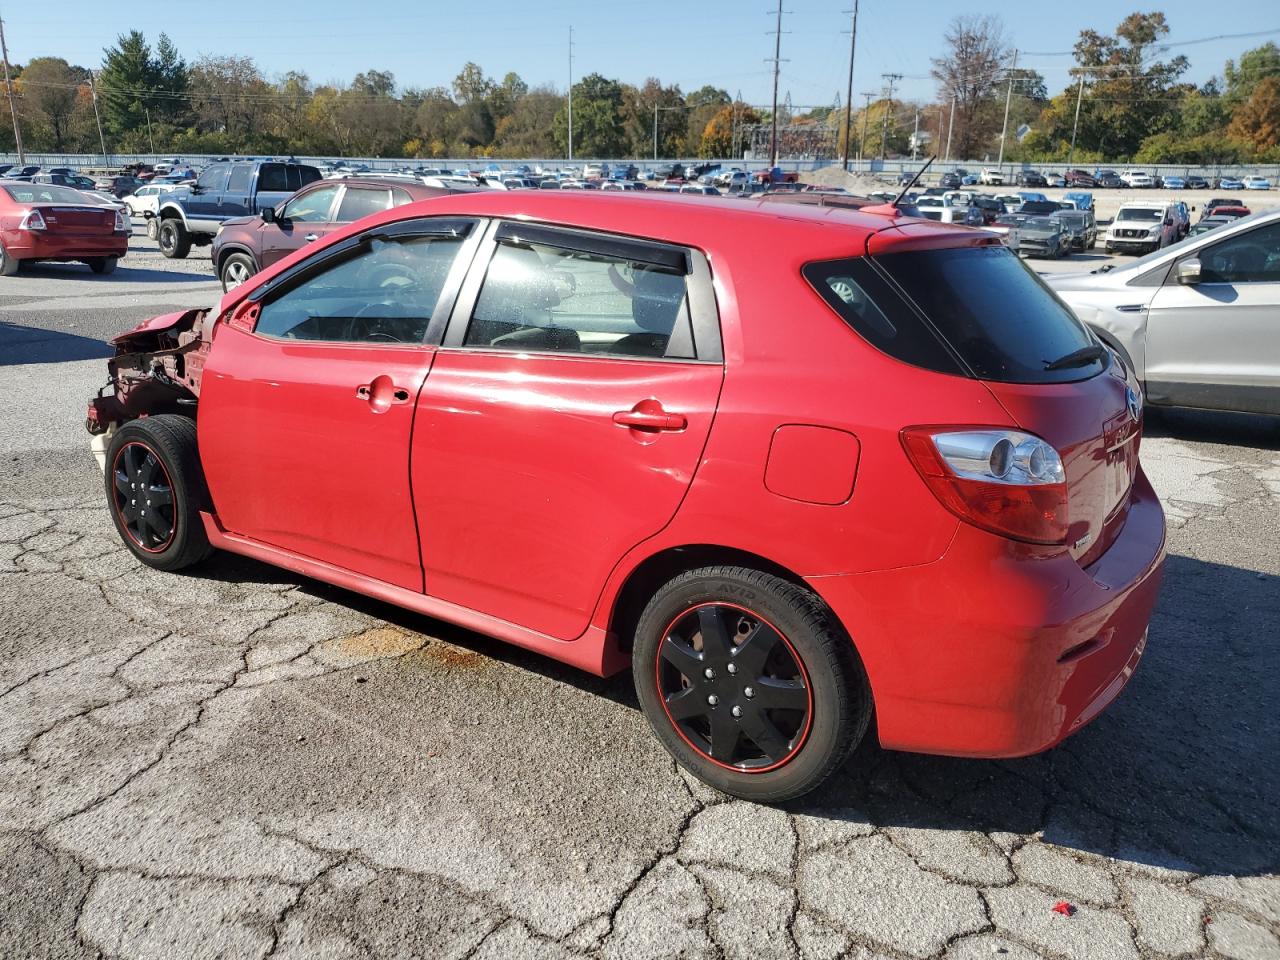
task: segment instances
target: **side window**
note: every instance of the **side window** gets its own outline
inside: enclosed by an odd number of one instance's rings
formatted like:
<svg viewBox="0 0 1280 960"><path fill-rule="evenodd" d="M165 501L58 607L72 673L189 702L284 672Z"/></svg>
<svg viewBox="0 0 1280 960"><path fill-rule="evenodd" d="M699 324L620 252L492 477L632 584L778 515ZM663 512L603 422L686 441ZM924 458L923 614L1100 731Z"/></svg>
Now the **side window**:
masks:
<svg viewBox="0 0 1280 960"><path fill-rule="evenodd" d="M464 341L465 346L527 351L562 352L648 357L693 357L692 341L684 271L609 255L570 250L539 243L501 240L489 265Z"/></svg>
<svg viewBox="0 0 1280 960"><path fill-rule="evenodd" d="M1201 255L1202 282L1221 283L1280 282L1280 223L1272 223L1232 237L1212 246Z"/></svg>
<svg viewBox="0 0 1280 960"><path fill-rule="evenodd" d="M410 236L391 238L377 237L356 248L349 257L298 284L263 306L255 332L268 337L316 341L372 343L422 343L450 268L461 246L462 238Z"/></svg>
<svg viewBox="0 0 1280 960"><path fill-rule="evenodd" d="M320 188L292 198L285 207L283 213L285 219L302 222L328 222L330 218L330 209L340 188L336 186Z"/></svg>
<svg viewBox="0 0 1280 960"><path fill-rule="evenodd" d="M364 189L348 186L341 202L335 219L339 222L350 222L371 214L388 209L391 204L390 191L386 189Z"/></svg>
<svg viewBox="0 0 1280 960"><path fill-rule="evenodd" d="M259 192L285 192L290 189L285 165L277 163L265 163L260 166L257 188Z"/></svg>
<svg viewBox="0 0 1280 960"><path fill-rule="evenodd" d="M206 192L217 192L223 190L228 169L225 164L214 164L202 172L196 182L196 186Z"/></svg>
<svg viewBox="0 0 1280 960"><path fill-rule="evenodd" d="M237 164L232 167L228 180L227 193L244 193L248 192L252 171L251 165L246 164Z"/></svg>
<svg viewBox="0 0 1280 960"><path fill-rule="evenodd" d="M393 188L391 206L396 207L413 202L413 197L406 190L399 188Z"/></svg>
<svg viewBox="0 0 1280 960"><path fill-rule="evenodd" d="M314 167L308 166L294 165L290 167L291 172L290 177L297 176L299 182L298 187L305 186L322 178L319 170Z"/></svg>

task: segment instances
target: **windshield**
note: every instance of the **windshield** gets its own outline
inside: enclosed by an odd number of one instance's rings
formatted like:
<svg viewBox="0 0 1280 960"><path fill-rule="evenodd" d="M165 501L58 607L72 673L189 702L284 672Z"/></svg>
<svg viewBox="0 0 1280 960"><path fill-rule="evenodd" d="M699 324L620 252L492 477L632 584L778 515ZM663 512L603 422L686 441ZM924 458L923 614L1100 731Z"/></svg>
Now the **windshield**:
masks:
<svg viewBox="0 0 1280 960"><path fill-rule="evenodd" d="M85 204L93 199L71 188L49 184L35 184L28 186L5 186L5 190L17 203L46 203Z"/></svg>
<svg viewBox="0 0 1280 960"><path fill-rule="evenodd" d="M1156 222L1163 219L1163 211L1158 209L1142 208L1121 208L1118 213L1116 219L1120 220L1150 222Z"/></svg>
<svg viewBox="0 0 1280 960"><path fill-rule="evenodd" d="M1028 220L1026 225L1031 228L1044 230L1052 232L1056 232L1058 228L1057 221L1043 217L1033 217Z"/></svg>

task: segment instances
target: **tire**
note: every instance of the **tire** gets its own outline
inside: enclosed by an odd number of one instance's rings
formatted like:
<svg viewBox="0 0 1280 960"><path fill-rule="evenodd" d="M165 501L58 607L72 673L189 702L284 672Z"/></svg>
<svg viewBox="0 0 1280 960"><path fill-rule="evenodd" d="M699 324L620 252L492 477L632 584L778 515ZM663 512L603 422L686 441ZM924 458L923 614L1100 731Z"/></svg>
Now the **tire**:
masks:
<svg viewBox="0 0 1280 960"><path fill-rule="evenodd" d="M233 252L224 257L219 269L219 275L224 292L230 291L253 276L258 270L253 258L243 252Z"/></svg>
<svg viewBox="0 0 1280 960"><path fill-rule="evenodd" d="M171 572L205 560L211 550L199 512L208 509L210 502L198 454L195 421L179 415L166 414L131 420L115 433L108 449L104 485L111 517L124 543L144 565ZM169 503L156 502L148 520L142 508L167 497Z"/></svg>
<svg viewBox="0 0 1280 960"><path fill-rule="evenodd" d="M157 239L161 252L166 258L175 259L183 259L189 254L191 246L191 237L184 225L180 220L173 218L165 218L159 225Z"/></svg>
<svg viewBox="0 0 1280 960"><path fill-rule="evenodd" d="M633 674L640 705L660 742L686 770L714 788L746 800L773 804L809 793L841 766L866 733L872 714L871 690L853 645L828 608L813 593L773 575L742 567L716 566L689 571L668 582L653 595L638 619L633 650ZM721 643L703 640L720 631Z"/></svg>
<svg viewBox="0 0 1280 960"><path fill-rule="evenodd" d="M8 254L2 244L0 244L0 276L13 276L17 274L20 268L21 262Z"/></svg>
<svg viewBox="0 0 1280 960"><path fill-rule="evenodd" d="M104 257L100 258L92 258L86 262L94 274L110 275L117 269L118 257Z"/></svg>
<svg viewBox="0 0 1280 960"><path fill-rule="evenodd" d="M155 217L148 216L146 220L146 234L149 239L154 240L158 240L159 222Z"/></svg>

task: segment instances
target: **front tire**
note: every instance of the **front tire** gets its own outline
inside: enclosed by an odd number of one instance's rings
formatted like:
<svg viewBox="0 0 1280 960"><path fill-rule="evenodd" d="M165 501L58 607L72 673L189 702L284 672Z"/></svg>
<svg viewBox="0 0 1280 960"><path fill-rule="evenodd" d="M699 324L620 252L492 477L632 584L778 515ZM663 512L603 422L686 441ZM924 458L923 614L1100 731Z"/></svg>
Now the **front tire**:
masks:
<svg viewBox="0 0 1280 960"><path fill-rule="evenodd" d="M246 281L257 272L257 266L249 255L239 252L234 252L225 257L219 269L219 274L224 292L228 292Z"/></svg>
<svg viewBox="0 0 1280 960"><path fill-rule="evenodd" d="M158 239L159 226L159 222L154 216L147 216L146 221L146 236L150 239L154 241Z"/></svg>
<svg viewBox="0 0 1280 960"><path fill-rule="evenodd" d="M209 508L209 497L198 455L195 422L187 417L165 414L129 421L115 433L108 450L105 489L114 525L125 544L144 565L169 572L201 562L212 551L199 512Z"/></svg>
<svg viewBox="0 0 1280 960"><path fill-rule="evenodd" d="M99 258L93 258L86 261L92 272L96 274L107 275L112 274L116 270L118 259L117 257L103 257Z"/></svg>
<svg viewBox="0 0 1280 960"><path fill-rule="evenodd" d="M633 653L633 673L640 704L660 743L695 777L728 794L755 802L774 803L797 797L814 789L847 759L864 735L871 719L872 703L868 682L852 643L824 603L812 593L779 577L742 567L716 566L686 572L661 587L647 604L637 623Z"/></svg>
<svg viewBox="0 0 1280 960"><path fill-rule="evenodd" d="M162 221L158 229L157 241L162 253L166 258L175 259L183 259L189 254L191 246L191 237L181 220L170 218Z"/></svg>

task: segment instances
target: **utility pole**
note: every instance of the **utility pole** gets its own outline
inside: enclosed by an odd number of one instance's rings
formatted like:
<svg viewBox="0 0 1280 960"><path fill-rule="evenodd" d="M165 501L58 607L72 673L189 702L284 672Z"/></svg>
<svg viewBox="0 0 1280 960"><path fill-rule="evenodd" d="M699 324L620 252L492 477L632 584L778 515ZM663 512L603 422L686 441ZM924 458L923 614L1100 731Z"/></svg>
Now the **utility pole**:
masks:
<svg viewBox="0 0 1280 960"><path fill-rule="evenodd" d="M775 53L773 58L766 58L766 62L773 62L773 80L771 130L771 148L770 169L778 164L778 139L777 126L778 92L781 59L780 54L780 44L783 9L782 0L778 0L778 5L775 12L776 16L775 37Z"/></svg>
<svg viewBox="0 0 1280 960"><path fill-rule="evenodd" d="M1010 69L1006 101L998 161L998 168L1002 167L1008 128L1008 123L1014 79L1018 54L1016 47L1013 52L1012 65Z"/></svg>
<svg viewBox="0 0 1280 960"><path fill-rule="evenodd" d="M858 157L860 161L865 158L865 145L867 134L867 130L869 115L869 108L871 100L875 94L872 92L863 92L862 95L866 98L866 102L864 106L864 111L861 135L860 136Z"/></svg>
<svg viewBox="0 0 1280 960"><path fill-rule="evenodd" d="M740 88L736 94L733 107L731 130L731 144L730 153L733 159L737 159L738 146L739 140L738 126L739 108L742 98Z"/></svg>
<svg viewBox="0 0 1280 960"><path fill-rule="evenodd" d="M108 164L108 159L99 112L94 73L90 71L89 76L91 92L96 122L100 138L100 143L104 164Z"/></svg>
<svg viewBox="0 0 1280 960"><path fill-rule="evenodd" d="M920 111L918 107L915 110L914 123L914 127L912 139L912 159L915 160L918 158L918 145L919 129Z"/></svg>
<svg viewBox="0 0 1280 960"><path fill-rule="evenodd" d="M144 108L146 116L148 135L151 151L154 155L155 151L154 139L152 133L151 121L149 107Z"/></svg>
<svg viewBox="0 0 1280 960"><path fill-rule="evenodd" d="M956 103L956 99L953 95L951 102L950 118L948 125L946 147L946 152L944 162L949 161L951 151L952 135L954 128L954 124Z"/></svg>
<svg viewBox="0 0 1280 960"><path fill-rule="evenodd" d="M569 72L568 103L568 161L573 161L573 115L572 111L573 93L573 28L570 24L569 31L568 68Z"/></svg>
<svg viewBox="0 0 1280 960"><path fill-rule="evenodd" d="M856 37L859 2L854 0L851 28L851 41L845 116L845 133L843 155L843 168L847 173L849 166L852 112L853 86L854 65L856 48Z"/></svg>
<svg viewBox="0 0 1280 960"><path fill-rule="evenodd" d="M882 78L887 81L886 104L883 120L882 133L882 141L880 154L882 160L887 159L887 137L890 113L893 105L893 88L897 80L902 79L902 75L890 73L882 74Z"/></svg>
<svg viewBox="0 0 1280 960"><path fill-rule="evenodd" d="M3 56L4 79L12 117L15 139L15 143L19 166L25 166L25 159L19 121L17 113L12 84L10 79L9 64L3 26L3 20L0 18L0 52Z"/></svg>
<svg viewBox="0 0 1280 960"><path fill-rule="evenodd" d="M1084 79L1084 73L1081 72L1078 88L1078 94L1069 153L1068 166L1070 168L1073 162L1078 126L1081 108Z"/></svg>

